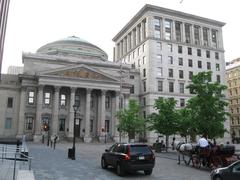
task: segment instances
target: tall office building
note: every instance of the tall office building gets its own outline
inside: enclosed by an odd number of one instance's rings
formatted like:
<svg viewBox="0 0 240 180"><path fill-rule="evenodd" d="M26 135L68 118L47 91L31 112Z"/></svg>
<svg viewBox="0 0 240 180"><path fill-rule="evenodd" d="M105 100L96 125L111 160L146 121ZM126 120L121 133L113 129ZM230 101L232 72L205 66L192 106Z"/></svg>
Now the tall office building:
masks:
<svg viewBox="0 0 240 180"><path fill-rule="evenodd" d="M240 138L240 87L240 79L239 81L240 75L240 58L233 60L227 64L226 71L227 78L228 92L229 108L231 117L230 122L230 133L233 139L234 138Z"/></svg>
<svg viewBox="0 0 240 180"><path fill-rule="evenodd" d="M2 62L4 46L5 34L7 22L8 12L10 0L0 0L0 71L1 73Z"/></svg>
<svg viewBox="0 0 240 180"><path fill-rule="evenodd" d="M222 28L225 23L210 19L201 17L194 15L147 4L127 23L113 39L115 43L114 52L114 61L117 62L121 61L126 64L130 64L135 68L140 70L140 88L139 97L142 104L142 112L145 117L154 111L154 100L160 97L168 98L173 97L177 102L177 107L184 107L188 99L194 95L186 87L191 81L192 76L202 71L212 71L212 82L217 81L225 85L225 68L224 51L222 33ZM229 127L226 121L225 127ZM150 138L155 136L148 135Z"/></svg>

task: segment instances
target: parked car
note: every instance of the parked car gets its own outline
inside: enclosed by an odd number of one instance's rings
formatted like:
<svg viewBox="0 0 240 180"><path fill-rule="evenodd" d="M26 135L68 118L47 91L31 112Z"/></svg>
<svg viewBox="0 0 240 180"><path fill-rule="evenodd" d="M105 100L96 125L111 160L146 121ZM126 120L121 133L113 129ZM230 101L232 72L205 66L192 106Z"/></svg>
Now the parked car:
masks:
<svg viewBox="0 0 240 180"><path fill-rule="evenodd" d="M210 177L211 175L211 180L240 180L240 161L237 161L228 166L223 168L218 168L212 171Z"/></svg>
<svg viewBox="0 0 240 180"><path fill-rule="evenodd" d="M117 143L104 151L106 152L102 154L101 163L102 168L105 169L109 166L116 168L117 173L119 176L123 176L127 171L135 172L136 171L144 171L145 175L149 175L151 174L155 164L155 158L154 154L148 145L144 144L124 143Z"/></svg>

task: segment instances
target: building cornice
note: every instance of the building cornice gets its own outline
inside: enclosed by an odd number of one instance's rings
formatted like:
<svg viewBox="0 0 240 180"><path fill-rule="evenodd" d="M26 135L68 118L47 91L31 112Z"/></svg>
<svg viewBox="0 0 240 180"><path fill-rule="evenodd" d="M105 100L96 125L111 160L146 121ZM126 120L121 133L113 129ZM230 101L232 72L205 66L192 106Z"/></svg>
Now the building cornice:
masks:
<svg viewBox="0 0 240 180"><path fill-rule="evenodd" d="M143 16L148 11L166 14L168 15L175 16L182 18L200 22L205 23L210 25L214 25L218 27L222 27L226 24L224 22L218 21L211 19L206 18L190 14L178 11L165 8L152 5L148 4L147 4L127 23L121 30L112 40L115 42L116 42L118 38L124 34L135 22L139 20L139 18Z"/></svg>

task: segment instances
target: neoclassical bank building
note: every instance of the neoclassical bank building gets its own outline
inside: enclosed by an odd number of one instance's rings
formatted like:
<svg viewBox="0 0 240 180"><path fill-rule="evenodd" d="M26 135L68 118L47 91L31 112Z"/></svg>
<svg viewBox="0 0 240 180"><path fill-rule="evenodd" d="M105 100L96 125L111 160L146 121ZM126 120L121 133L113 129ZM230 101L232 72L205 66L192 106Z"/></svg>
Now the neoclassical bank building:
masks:
<svg viewBox="0 0 240 180"><path fill-rule="evenodd" d="M22 57L22 61L24 65L22 74L16 75L2 75L0 89L1 102L0 115L1 119L0 123L0 136L8 138L22 137L23 134L30 140L41 141L42 135L46 134L47 129L49 135L57 135L63 139L72 138L74 130L74 117L76 117L75 122L75 137L84 140L84 142L90 142L96 140L116 140L118 133L116 125L118 121L115 116L116 112L122 107L126 107L130 97L138 97L139 86L136 81L139 77L139 72L130 66L108 61L108 57L106 53L98 47L75 36L53 42L45 45L39 48L36 53L23 53ZM74 105L78 107L75 114Z"/></svg>

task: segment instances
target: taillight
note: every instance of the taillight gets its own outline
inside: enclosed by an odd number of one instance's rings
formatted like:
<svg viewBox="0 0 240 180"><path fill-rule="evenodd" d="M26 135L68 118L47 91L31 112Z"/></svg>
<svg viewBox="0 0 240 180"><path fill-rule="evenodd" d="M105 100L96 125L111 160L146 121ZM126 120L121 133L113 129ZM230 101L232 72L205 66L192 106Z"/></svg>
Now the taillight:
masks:
<svg viewBox="0 0 240 180"><path fill-rule="evenodd" d="M124 159L125 160L130 160L130 146L128 144L127 149L127 154L125 154Z"/></svg>

